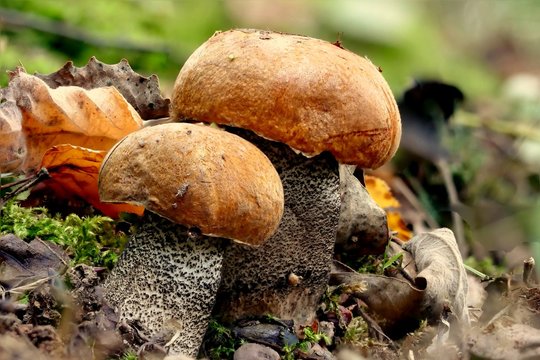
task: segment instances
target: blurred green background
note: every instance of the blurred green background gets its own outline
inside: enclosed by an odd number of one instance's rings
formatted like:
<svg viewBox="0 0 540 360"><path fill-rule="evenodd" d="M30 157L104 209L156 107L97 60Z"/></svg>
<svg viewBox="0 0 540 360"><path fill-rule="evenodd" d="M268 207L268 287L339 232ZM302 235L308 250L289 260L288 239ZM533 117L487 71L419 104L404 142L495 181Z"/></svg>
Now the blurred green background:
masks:
<svg viewBox="0 0 540 360"><path fill-rule="evenodd" d="M255 0L190 1L182 0L0 0L0 62L1 84L6 85L5 71L21 64L30 72L52 72L69 59L81 67L93 54L104 62L115 63L125 56L140 73L156 73L167 86L174 78L187 56L217 30L223 30L233 27L252 27L304 34L333 41L339 38L346 47L359 54L366 55L382 68L394 91L399 92L414 76L431 76L454 82L471 95L490 95L496 92L501 80L501 71L506 72L494 57L506 47L535 56L540 53L539 30L540 9L536 1L472 0L468 1L340 0L277 0L273 1Z"/></svg>
<svg viewBox="0 0 540 360"><path fill-rule="evenodd" d="M309 35L333 42L339 39L346 48L368 57L383 69L383 74L398 98L414 79L435 79L455 85L465 93L467 102L451 121L444 141L451 153L450 166L463 206L458 210L467 222L467 234L475 255L482 258L492 250L517 251L516 259L522 259L540 239L540 126L540 2L536 0L474 0L422 1L400 0L223 0L219 1L151 0L0 0L0 87L8 84L6 71L21 65L29 72L49 73L58 70L68 59L82 67L92 55L107 63L116 63L123 58L127 58L134 70L144 75L158 74L165 96L169 95L176 76L186 58L215 31L238 27L251 27ZM440 174L434 171L419 179L397 167L394 172L408 178L425 209L442 225L447 225L441 213L450 210L436 200L447 196L436 186L441 184Z"/></svg>

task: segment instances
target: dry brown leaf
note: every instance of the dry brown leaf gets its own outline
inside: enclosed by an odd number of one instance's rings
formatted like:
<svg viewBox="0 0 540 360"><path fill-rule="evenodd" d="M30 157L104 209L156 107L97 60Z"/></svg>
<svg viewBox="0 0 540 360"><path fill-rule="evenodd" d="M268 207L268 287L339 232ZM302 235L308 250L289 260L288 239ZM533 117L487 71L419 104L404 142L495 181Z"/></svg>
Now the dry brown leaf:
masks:
<svg viewBox="0 0 540 360"><path fill-rule="evenodd" d="M162 98L159 86L159 81L156 75L148 77L143 77L132 70L127 60L123 59L117 64L111 65L103 63L92 57L86 66L79 68L74 66L71 61L67 62L61 69L54 73L47 75L35 74L52 88L56 88L62 86L77 86L88 90L103 87L114 86L135 109L143 119L155 119L169 116L168 115L170 100Z"/></svg>
<svg viewBox="0 0 540 360"><path fill-rule="evenodd" d="M20 167L26 156L26 148L24 138L22 132L22 114L16 105L13 101L4 100L2 93L4 89L0 89L0 173L5 173L14 171Z"/></svg>
<svg viewBox="0 0 540 360"><path fill-rule="evenodd" d="M67 265L69 258L59 246L52 243L46 243L39 239L35 239L28 243L24 241L12 234L8 234L0 237L0 285L4 286L7 290L44 279L50 276L51 272L60 273Z"/></svg>
<svg viewBox="0 0 540 360"><path fill-rule="evenodd" d="M447 305L458 318L468 324L469 320L467 301L468 283L467 276L459 250L454 235L450 229L442 228L433 231L417 235L404 245L404 249L410 252L415 260L418 271L417 279L424 278L427 284L425 297L422 302L421 307L431 319L438 319Z"/></svg>
<svg viewBox="0 0 540 360"><path fill-rule="evenodd" d="M9 74L11 78L8 89L4 89L5 100L15 102L22 114L22 133L26 140L27 155L20 169L25 172L36 170L46 150L57 144L70 144L98 150L107 150L111 147L122 137L142 127L142 120L133 108L114 87L98 88L90 90L70 86L51 89L41 80L35 76L26 74L21 68Z"/></svg>
<svg viewBox="0 0 540 360"><path fill-rule="evenodd" d="M390 188L385 181L375 176L365 175L365 184L368 192L378 205L386 211L387 215L388 226L391 231L396 232L399 239L404 241L409 240L412 236L412 232L408 229L406 224L403 220L398 210L397 210L400 206L399 201L393 196Z"/></svg>
<svg viewBox="0 0 540 360"><path fill-rule="evenodd" d="M65 144L51 147L44 155L40 167L46 167L51 178L45 181L43 184L53 190L58 197L69 199L76 196L86 201L104 214L116 219L121 212L134 213L138 215L143 215L144 207L126 204L120 204L102 203L99 198L98 189L98 176L100 167L106 152L93 150L81 147Z"/></svg>
<svg viewBox="0 0 540 360"><path fill-rule="evenodd" d="M386 215L384 210L379 207L360 182L353 174L355 166L347 165L339 165L341 206L336 241L336 253L339 254L345 253L349 256L356 257L367 254L379 254L384 252L389 239L389 234Z"/></svg>
<svg viewBox="0 0 540 360"><path fill-rule="evenodd" d="M474 356L474 358L485 359L536 359L540 358L540 330L529 325L516 323L515 320L505 316L491 324L483 328L473 328L469 337L470 351Z"/></svg>
<svg viewBox="0 0 540 360"><path fill-rule="evenodd" d="M412 331L421 317L418 305L424 296L424 289L418 288L407 281L390 277L372 274L363 274L355 272L348 272L335 269L331 274L329 285L334 286L342 286L344 291L363 301L368 307L370 312L389 333L395 332Z"/></svg>

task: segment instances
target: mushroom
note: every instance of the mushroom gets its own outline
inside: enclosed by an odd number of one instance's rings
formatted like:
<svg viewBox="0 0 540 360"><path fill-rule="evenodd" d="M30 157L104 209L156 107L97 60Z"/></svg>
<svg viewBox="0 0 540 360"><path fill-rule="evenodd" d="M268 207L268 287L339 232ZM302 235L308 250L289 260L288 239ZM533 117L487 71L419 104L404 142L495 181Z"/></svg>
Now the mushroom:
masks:
<svg viewBox="0 0 540 360"><path fill-rule="evenodd" d="M341 206L339 183L338 163L354 164L364 168L376 168L388 161L397 149L401 132L400 118L395 100L379 69L368 60L331 43L303 36L249 29L237 29L215 34L195 51L185 63L175 82L171 104L171 118L188 121L214 122L256 144L270 159L280 174L285 194L285 209L281 224L272 239L254 251L240 244L229 247L224 260L223 277L215 313L227 320L268 313L303 324L311 322L327 285Z"/></svg>
<svg viewBox="0 0 540 360"><path fill-rule="evenodd" d="M203 125L173 123L146 128L128 135L112 148L103 162L99 177L99 193L102 201L141 204L146 210L142 221L105 283L105 299L119 311L121 320L140 322L147 337L176 335L170 341L170 352L196 356L205 333L220 281L223 255L227 238L250 246L259 245L275 232L283 212L283 190L279 176L268 158L256 147L238 136Z"/></svg>

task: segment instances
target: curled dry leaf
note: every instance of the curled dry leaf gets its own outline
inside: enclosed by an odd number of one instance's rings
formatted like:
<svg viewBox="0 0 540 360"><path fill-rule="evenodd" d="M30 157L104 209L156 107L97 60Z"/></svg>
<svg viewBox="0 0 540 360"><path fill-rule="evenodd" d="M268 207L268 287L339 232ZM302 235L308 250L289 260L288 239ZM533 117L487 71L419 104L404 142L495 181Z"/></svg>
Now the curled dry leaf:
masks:
<svg viewBox="0 0 540 360"><path fill-rule="evenodd" d="M43 184L53 190L58 197L63 198L70 198L77 196L87 202L107 216L115 218L122 212L135 213L133 214L142 215L144 208L140 206L125 204L102 203L99 198L98 189L98 180L99 170L104 157L107 151L98 151L71 145L64 144L50 148L44 155L40 166L47 168L51 178L45 181Z"/></svg>
<svg viewBox="0 0 540 360"><path fill-rule="evenodd" d="M399 239L404 241L409 240L412 236L412 232L408 229L399 212L397 209L400 207L400 203L392 194L391 189L385 181L375 176L365 175L365 181L366 189L378 205L386 211L387 216L388 226L391 231L396 232Z"/></svg>
<svg viewBox="0 0 540 360"><path fill-rule="evenodd" d="M79 87L68 86L51 89L41 80L35 76L26 74L21 68L11 73L9 87L5 89L3 95L6 101L15 102L22 114L21 130L26 142L27 154L19 169L25 172L36 170L46 150L55 145L62 144L69 144L99 150L107 150L125 135L142 127L142 120L133 108L114 87L98 88L88 91ZM17 136L13 133L10 145L3 145L9 147L16 143Z"/></svg>
<svg viewBox="0 0 540 360"><path fill-rule="evenodd" d="M24 138L22 132L22 114L14 101L9 101L4 98L3 93L4 89L0 89L0 173L5 173L14 171L20 167L26 156L26 148Z"/></svg>
<svg viewBox="0 0 540 360"><path fill-rule="evenodd" d="M144 77L133 71L126 59L122 59L118 64L111 65L103 63L92 57L86 66L79 68L74 66L71 61L67 62L61 69L48 75L40 74L35 75L44 81L49 87L54 88L62 86L77 86L88 90L103 87L114 86L135 109L143 119L155 119L169 116L168 115L170 99L164 99L161 95L158 78L155 74L149 77Z"/></svg>
<svg viewBox="0 0 540 360"><path fill-rule="evenodd" d="M469 320L467 302L468 282L466 273L454 235L450 229L442 228L433 231L417 235L404 245L405 250L410 251L415 260L418 271L416 282L423 278L426 283L426 294L421 304L421 308L430 319L438 319L444 308L448 306L458 319L468 324Z"/></svg>
<svg viewBox="0 0 540 360"><path fill-rule="evenodd" d="M346 253L351 256L355 257L367 254L378 254L383 253L389 239L389 234L386 214L384 210L380 208L357 178L353 174L355 166L347 165L340 165L339 169L340 179L340 188L341 204L340 215L336 239L336 253Z"/></svg>

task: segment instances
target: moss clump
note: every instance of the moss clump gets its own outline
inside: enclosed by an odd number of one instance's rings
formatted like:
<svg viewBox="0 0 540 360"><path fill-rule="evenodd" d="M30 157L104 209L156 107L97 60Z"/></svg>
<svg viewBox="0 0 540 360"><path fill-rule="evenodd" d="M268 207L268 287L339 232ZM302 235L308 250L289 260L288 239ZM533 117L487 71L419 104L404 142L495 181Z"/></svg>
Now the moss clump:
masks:
<svg viewBox="0 0 540 360"><path fill-rule="evenodd" d="M11 233L26 241L30 241L37 237L46 241L50 241L63 247L72 259L73 265L83 263L94 266L100 266L112 268L116 262L127 241L126 234L115 231L115 221L108 217L100 216L80 217L74 213L62 218L58 215L51 215L45 207L26 208L19 206L13 201L8 201L0 211L0 235Z"/></svg>

